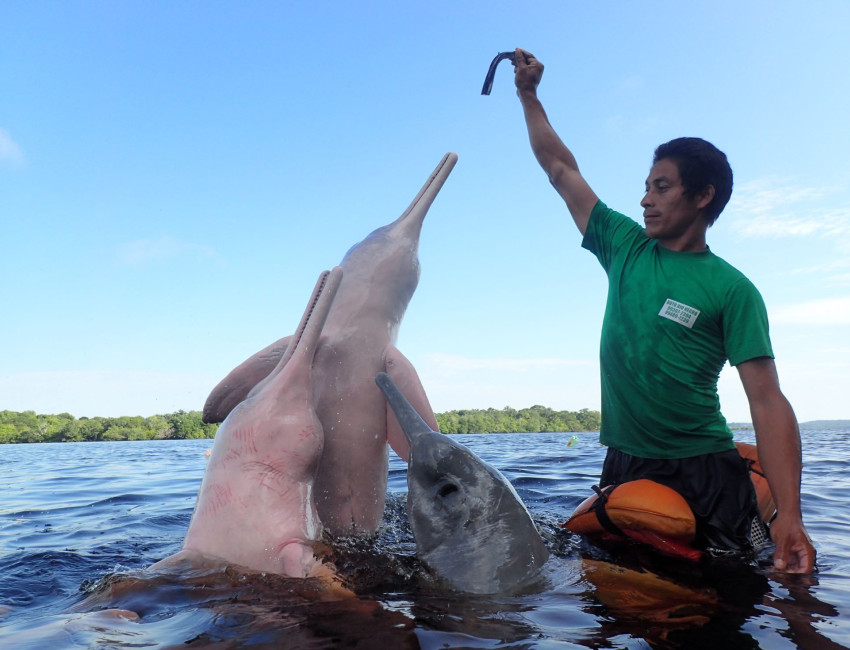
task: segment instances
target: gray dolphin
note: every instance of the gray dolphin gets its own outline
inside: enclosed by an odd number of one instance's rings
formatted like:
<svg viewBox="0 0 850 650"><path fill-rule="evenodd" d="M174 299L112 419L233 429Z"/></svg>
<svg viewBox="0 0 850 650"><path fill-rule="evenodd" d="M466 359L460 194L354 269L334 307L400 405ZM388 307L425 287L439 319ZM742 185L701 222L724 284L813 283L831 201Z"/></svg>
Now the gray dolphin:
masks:
<svg viewBox="0 0 850 650"><path fill-rule="evenodd" d="M373 381L376 372L388 372L434 429L438 425L416 371L407 358L395 347L399 326L419 279L418 243L424 218L458 159L455 153L447 153L400 218L374 231L348 251L341 263L344 274L326 322L314 360L313 381L316 409L325 432L325 444L316 478L315 495L319 515L326 530L335 535L370 534L377 530L383 515L386 496L388 457L387 443L406 460L409 446L395 419L388 417L388 406ZM262 389L263 381L287 349L290 337L285 337L257 353L229 373L212 391L203 409L205 422L219 422L251 392Z"/></svg>
<svg viewBox="0 0 850 650"><path fill-rule="evenodd" d="M410 443L410 454L407 474L408 486L407 510L420 559L457 590L481 594L509 592L532 581L548 558L548 551L526 508L510 483L499 471L479 458L466 447L433 430L420 416L387 374L379 373L375 380L383 392Z"/></svg>

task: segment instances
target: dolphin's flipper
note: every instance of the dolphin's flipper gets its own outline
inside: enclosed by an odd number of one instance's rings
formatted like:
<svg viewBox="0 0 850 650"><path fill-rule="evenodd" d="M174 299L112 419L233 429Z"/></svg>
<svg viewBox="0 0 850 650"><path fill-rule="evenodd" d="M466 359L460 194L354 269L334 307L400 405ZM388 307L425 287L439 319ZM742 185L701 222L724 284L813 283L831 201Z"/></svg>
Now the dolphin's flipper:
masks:
<svg viewBox="0 0 850 650"><path fill-rule="evenodd" d="M412 363L394 346L389 346L384 359L384 371L407 399L415 410L432 430L439 431L439 427L428 397L417 372ZM410 445L391 407L387 402L387 440L391 448L406 462L409 457Z"/></svg>
<svg viewBox="0 0 850 650"><path fill-rule="evenodd" d="M228 373L213 389L207 398L203 407L202 420L206 423L221 423L235 407L246 398L251 390L272 372L288 349L292 335L280 339L254 354Z"/></svg>

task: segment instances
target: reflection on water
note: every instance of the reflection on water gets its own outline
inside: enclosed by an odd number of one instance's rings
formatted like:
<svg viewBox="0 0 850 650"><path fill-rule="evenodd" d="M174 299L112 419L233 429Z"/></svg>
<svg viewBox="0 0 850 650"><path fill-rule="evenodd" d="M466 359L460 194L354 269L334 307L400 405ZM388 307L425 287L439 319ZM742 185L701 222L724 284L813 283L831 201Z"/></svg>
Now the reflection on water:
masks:
<svg viewBox="0 0 850 650"><path fill-rule="evenodd" d="M144 569L179 549L192 512L210 441L162 441L0 446L0 646L25 647L258 647L311 648L350 646L393 648L477 647L702 648L850 648L850 551L846 542L850 488L841 460L850 435L848 431L805 431L804 514L819 553L819 573L812 577L780 576L769 572L769 557L754 566L716 562L701 566L659 557L648 551L604 548L575 537L557 526L589 492L604 456L595 434L582 434L570 445L571 434L458 436L459 440L506 474L528 506L552 554L536 587L510 596L472 596L450 592L418 562L405 511L405 465L392 456L385 522L376 540L341 540L334 544L333 559L359 598L327 601L313 582L245 573L222 567L154 574ZM752 432L743 432L740 439L752 441Z"/></svg>

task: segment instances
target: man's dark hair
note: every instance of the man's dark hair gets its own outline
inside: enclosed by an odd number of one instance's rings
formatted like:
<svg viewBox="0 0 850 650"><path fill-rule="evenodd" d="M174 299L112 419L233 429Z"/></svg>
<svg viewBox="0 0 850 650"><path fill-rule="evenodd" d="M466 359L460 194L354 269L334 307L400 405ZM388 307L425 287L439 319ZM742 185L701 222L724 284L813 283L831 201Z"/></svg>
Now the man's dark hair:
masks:
<svg viewBox="0 0 850 650"><path fill-rule="evenodd" d="M677 165L686 196L693 198L708 185L713 185L715 192L714 198L704 210L710 226L714 223L730 199L733 185L733 174L725 154L712 144L702 139L693 137L681 137L670 141L657 147L654 153L653 165L666 158L674 161Z"/></svg>

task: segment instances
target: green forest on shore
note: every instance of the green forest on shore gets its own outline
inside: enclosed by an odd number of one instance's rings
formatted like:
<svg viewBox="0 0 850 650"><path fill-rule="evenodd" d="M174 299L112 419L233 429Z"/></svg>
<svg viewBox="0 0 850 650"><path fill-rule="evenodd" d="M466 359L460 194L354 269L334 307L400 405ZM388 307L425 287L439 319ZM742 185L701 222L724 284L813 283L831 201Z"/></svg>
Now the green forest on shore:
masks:
<svg viewBox="0 0 850 650"><path fill-rule="evenodd" d="M0 412L0 443L68 442L214 438L219 425L203 423L200 411L179 411L169 414L146 417L137 416L77 418L68 413L53 415L37 414L33 411L18 412L6 410ZM469 433L514 433L599 431L600 412L586 409L578 411L558 411L537 405L530 408L518 409L507 407L503 409L459 410L436 414L440 430L446 434Z"/></svg>

